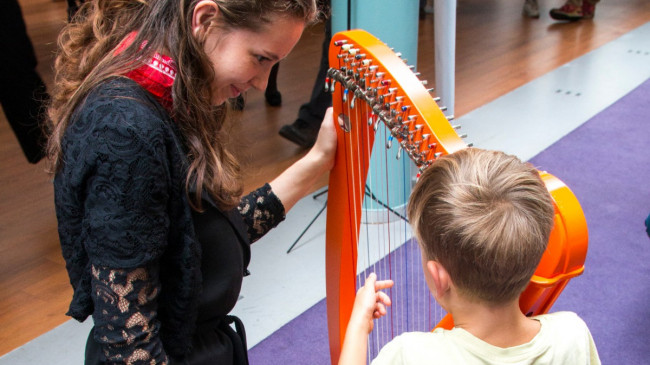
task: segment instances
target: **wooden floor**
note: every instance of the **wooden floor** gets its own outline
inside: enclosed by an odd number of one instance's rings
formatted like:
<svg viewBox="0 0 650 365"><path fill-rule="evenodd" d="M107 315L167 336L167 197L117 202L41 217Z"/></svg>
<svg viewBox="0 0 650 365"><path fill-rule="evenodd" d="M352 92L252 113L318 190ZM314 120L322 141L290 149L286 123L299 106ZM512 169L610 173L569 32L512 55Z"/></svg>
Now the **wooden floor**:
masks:
<svg viewBox="0 0 650 365"><path fill-rule="evenodd" d="M457 35L456 114L460 116L618 37L650 20L650 2L646 0L603 1L598 6L595 20L568 24L554 23L547 16L549 8L561 5L561 1L540 1L542 16L537 20L521 17L522 1L502 0L460 0L458 6ZM0 112L0 356L68 320L65 314L71 294L58 242L50 176L45 173L45 164L31 165L26 162L4 116ZM232 128L238 154L247 166L245 173L246 188L251 189L272 178L302 155L303 151L277 135L280 126L295 119L299 106L309 94L316 73L323 31L320 25L307 30L295 50L280 66L279 83L284 105L277 108L267 106L260 92L248 92L246 107ZM19 0L39 61L38 70L49 86L53 80L51 68L56 36L66 17L65 2L48 0ZM434 82L432 31L432 15L420 23L419 71L430 83Z"/></svg>

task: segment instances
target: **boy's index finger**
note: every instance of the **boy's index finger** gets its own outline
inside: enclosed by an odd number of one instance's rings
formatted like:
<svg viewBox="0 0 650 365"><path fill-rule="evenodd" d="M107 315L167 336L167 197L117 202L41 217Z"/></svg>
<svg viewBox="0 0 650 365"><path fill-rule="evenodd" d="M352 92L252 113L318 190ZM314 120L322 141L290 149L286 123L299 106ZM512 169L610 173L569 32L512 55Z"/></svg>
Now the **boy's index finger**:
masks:
<svg viewBox="0 0 650 365"><path fill-rule="evenodd" d="M375 291L378 291L383 289L390 288L394 285L394 282L391 280L384 280L380 281L376 281L375 284Z"/></svg>

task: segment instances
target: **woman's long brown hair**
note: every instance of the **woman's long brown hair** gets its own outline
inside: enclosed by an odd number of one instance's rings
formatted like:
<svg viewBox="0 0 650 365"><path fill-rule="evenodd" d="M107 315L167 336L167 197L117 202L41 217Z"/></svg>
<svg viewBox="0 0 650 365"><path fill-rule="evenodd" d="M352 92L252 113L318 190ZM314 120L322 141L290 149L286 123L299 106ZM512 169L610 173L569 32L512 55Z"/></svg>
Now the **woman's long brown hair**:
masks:
<svg viewBox="0 0 650 365"><path fill-rule="evenodd" d="M58 40L58 53L55 63L55 79L51 103L48 111L51 124L47 151L52 163L51 172L56 173L62 166L62 140L74 110L79 107L90 91L108 78L121 75L139 66L155 52L164 52L175 60L178 68L173 87L173 117L180 129L187 147L189 164L186 186L195 185L196 194L188 198L194 209L201 210L201 191L207 191L221 208L228 209L237 204L243 189L238 162L228 148L229 139L223 126L227 119L227 105L214 107L211 103L214 75L211 63L203 49L203 40L195 38L190 30L194 6L200 0L89 0L80 9L72 21L62 30ZM318 12L315 0L213 0L218 6L228 28L257 30L274 15L292 16L310 23L317 18ZM116 55L115 50L125 37L133 31L138 32L135 40L123 51ZM140 48L145 40L147 45Z"/></svg>

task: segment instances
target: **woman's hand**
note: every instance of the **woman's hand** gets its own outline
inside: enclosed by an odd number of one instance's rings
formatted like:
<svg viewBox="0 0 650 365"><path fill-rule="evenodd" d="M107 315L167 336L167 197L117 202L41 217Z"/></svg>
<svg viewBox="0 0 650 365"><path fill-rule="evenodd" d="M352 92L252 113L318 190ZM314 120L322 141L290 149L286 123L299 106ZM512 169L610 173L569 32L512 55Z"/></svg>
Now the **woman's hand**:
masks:
<svg viewBox="0 0 650 365"><path fill-rule="evenodd" d="M337 136L335 128L337 127L333 117L333 108L331 107L327 109L319 130L319 134L315 143L311 150L309 151L308 155L313 154L316 161L320 161L328 172L333 167L335 154L337 145Z"/></svg>
<svg viewBox="0 0 650 365"><path fill-rule="evenodd" d="M327 173L333 166L337 143L337 136L333 116L332 108L328 108L320 128L318 136L314 146L306 155L292 165L279 176L270 183L273 191L282 203L286 213L294 206L296 202L310 192L313 186L323 174Z"/></svg>

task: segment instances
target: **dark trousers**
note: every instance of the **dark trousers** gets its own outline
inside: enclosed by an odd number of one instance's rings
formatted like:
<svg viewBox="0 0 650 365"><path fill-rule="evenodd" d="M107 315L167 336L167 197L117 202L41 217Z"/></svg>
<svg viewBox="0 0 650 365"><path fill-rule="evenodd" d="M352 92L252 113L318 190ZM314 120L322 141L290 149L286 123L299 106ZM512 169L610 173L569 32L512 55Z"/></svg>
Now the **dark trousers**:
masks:
<svg viewBox="0 0 650 365"><path fill-rule="evenodd" d="M48 98L45 85L35 69L37 62L32 44L28 36L20 7L17 0L0 0L0 60L0 103L12 129L18 140L24 154L28 161L32 163L38 162L44 155L43 149L46 139L42 122L45 110L44 105Z"/></svg>
<svg viewBox="0 0 650 365"><path fill-rule="evenodd" d="M327 109L332 105L332 98L330 92L325 91L325 81L329 67L328 55L329 49L329 44L332 36L331 31L331 20L328 18L325 25L325 37L322 46L322 51L318 74L312 90L310 101L300 106L298 118L312 125L320 125Z"/></svg>

